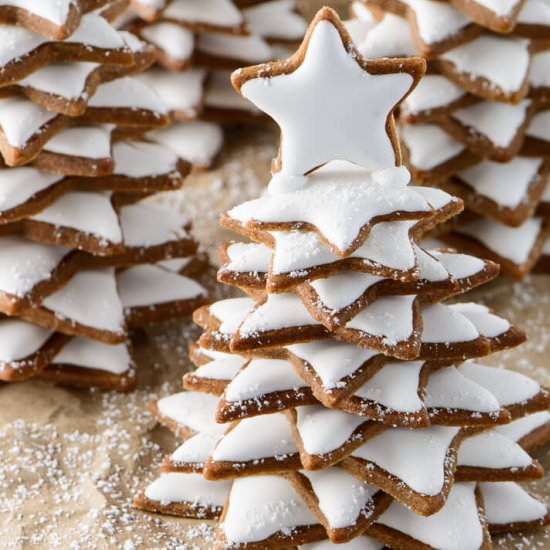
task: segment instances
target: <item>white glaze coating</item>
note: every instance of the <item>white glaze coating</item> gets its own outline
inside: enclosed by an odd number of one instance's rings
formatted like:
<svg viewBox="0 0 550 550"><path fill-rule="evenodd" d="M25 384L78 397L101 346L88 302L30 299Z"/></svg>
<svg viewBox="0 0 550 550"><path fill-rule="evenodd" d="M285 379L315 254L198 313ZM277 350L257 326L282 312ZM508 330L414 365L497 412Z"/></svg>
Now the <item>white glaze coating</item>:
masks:
<svg viewBox="0 0 550 550"><path fill-rule="evenodd" d="M163 16L167 18L186 23L193 23L217 25L224 27L233 27L242 24L243 20L241 13L231 0L173 0L163 12Z"/></svg>
<svg viewBox="0 0 550 550"><path fill-rule="evenodd" d="M423 361L410 361L406 362L389 362L355 392L353 396L372 401L399 412L408 413L418 412L424 409L423 401L419 397L420 372L423 365Z"/></svg>
<svg viewBox="0 0 550 550"><path fill-rule="evenodd" d="M129 371L133 364L126 344L108 345L97 341L82 337L75 337L67 343L55 357L52 362L55 364L62 364L76 366L82 368L96 369L118 375L121 375Z"/></svg>
<svg viewBox="0 0 550 550"><path fill-rule="evenodd" d="M223 334L231 335L236 331L243 320L254 305L253 299L243 297L231 299L221 300L214 303L209 307L209 313L220 321L220 326L217 330Z"/></svg>
<svg viewBox="0 0 550 550"><path fill-rule="evenodd" d="M63 195L52 204L30 218L35 221L47 223L56 226L68 227L112 243L122 243L122 234L118 217L111 203L110 194L101 192L70 192Z"/></svg>
<svg viewBox="0 0 550 550"><path fill-rule="evenodd" d="M363 310L346 324L346 328L353 329L378 337L382 337L386 345L393 345L406 340L413 334L413 305L415 298L414 294L406 296L392 296L381 298L376 301Z"/></svg>
<svg viewBox="0 0 550 550"><path fill-rule="evenodd" d="M197 433L182 443L170 456L171 461L177 464L192 464L190 463L204 464L212 451L222 436L220 432L205 431Z"/></svg>
<svg viewBox="0 0 550 550"><path fill-rule="evenodd" d="M274 76L267 79L258 77L247 81L241 86L241 93L274 119L282 130L284 137L281 143L282 172L299 176L333 159L348 160L370 169L386 168L395 165L395 154L386 130L387 116L409 89L413 81L411 76L405 73L373 75L365 71L347 51L337 30L328 20L318 22L311 35L306 54L300 66L292 74ZM311 140L311 131L316 133L317 139ZM341 130L336 132L330 130L337 127ZM364 130L367 126L370 130L367 135ZM331 67L330 73L326 71L327 65Z"/></svg>
<svg viewBox="0 0 550 550"><path fill-rule="evenodd" d="M151 500L157 501L162 505L169 505L175 503L188 503L197 506L211 506L217 508L222 508L231 486L231 481L209 481L203 478L201 474L189 473L170 472L168 473L162 473L160 477L149 485L145 490L145 496Z"/></svg>
<svg viewBox="0 0 550 550"><path fill-rule="evenodd" d="M542 26L550 26L550 5L547 0L527 0L521 10L517 20L518 24L524 24Z"/></svg>
<svg viewBox="0 0 550 550"><path fill-rule="evenodd" d="M382 550L383 545L371 538L364 536L355 538L348 542L339 544L338 547L339 550ZM334 550L334 544L329 540L301 545L299 546L299 550Z"/></svg>
<svg viewBox="0 0 550 550"><path fill-rule="evenodd" d="M296 454L298 450L293 439L289 422L283 413L267 414L241 420L237 425L223 436L212 453L211 458L215 461L246 462L259 460L263 458L270 458L283 459L289 455Z"/></svg>
<svg viewBox="0 0 550 550"><path fill-rule="evenodd" d="M311 482L313 491L319 502L320 509L332 529L339 529L354 526L362 515L365 507L374 506L372 496L379 490L365 482L355 478L342 469L336 467L332 467L318 471L304 471L300 472Z"/></svg>
<svg viewBox="0 0 550 550"><path fill-rule="evenodd" d="M507 163L501 163L490 161L483 161L478 164L459 173L459 178L464 181L480 195L487 197L503 207L515 208L528 200L527 194L530 186L534 181L543 159L522 157L518 157Z"/></svg>
<svg viewBox="0 0 550 550"><path fill-rule="evenodd" d="M249 101L240 95L236 93L231 84L230 77L230 73L226 71L210 71L204 95L204 102L206 106L221 109L237 110L257 114L259 113L258 109Z"/></svg>
<svg viewBox="0 0 550 550"><path fill-rule="evenodd" d="M113 155L115 162L115 173L121 175L137 178L169 174L176 173L178 159L177 155L167 148L153 143L132 141L134 142L118 142L113 145Z"/></svg>
<svg viewBox="0 0 550 550"><path fill-rule="evenodd" d="M458 371L463 375L473 381L477 384L482 386L492 393L502 407L515 404L520 403L533 397L540 391L540 386L536 381L520 373L511 370L486 366L470 361L464 363L458 367Z"/></svg>
<svg viewBox="0 0 550 550"><path fill-rule="evenodd" d="M42 303L44 307L54 312L56 316L65 319L73 320L83 325L102 330L114 332L119 334L124 332L124 318L122 305L117 292L114 269L109 268L94 270L82 271L73 276L69 282L59 290L46 297Z"/></svg>
<svg viewBox="0 0 550 550"><path fill-rule="evenodd" d="M352 415L336 409L329 409L322 406L313 405L296 408L297 420L296 425L305 451L311 455L322 455L331 452L338 448L348 440L356 428L365 422L364 418Z"/></svg>
<svg viewBox="0 0 550 550"><path fill-rule="evenodd" d="M5 236L0 239L0 291L13 295L21 297L34 288L38 283L49 279L63 258L69 252L66 248L59 246L51 246L33 242L18 236Z"/></svg>
<svg viewBox="0 0 550 550"><path fill-rule="evenodd" d="M509 227L492 220L485 218L481 218L460 226L455 230L478 240L488 248L498 255L503 257L519 265L524 264L529 258L532 249L542 228L542 218L530 218L518 227Z"/></svg>
<svg viewBox="0 0 550 550"><path fill-rule="evenodd" d="M454 278L459 279L469 277L479 272L484 268L485 264L482 260L474 256L458 253L450 253L437 250L431 250L430 254L436 258Z"/></svg>
<svg viewBox="0 0 550 550"><path fill-rule="evenodd" d="M479 337L479 333L474 324L466 317L459 312L446 305L440 304L434 304L425 308L422 313L423 324L422 341L428 343L467 342L475 339Z"/></svg>
<svg viewBox="0 0 550 550"><path fill-rule="evenodd" d="M422 170L429 170L450 160L461 154L464 150L464 146L442 130L438 126L429 124L417 124L413 125L406 125L401 130L401 135L409 153L410 161L415 168Z"/></svg>
<svg viewBox="0 0 550 550"><path fill-rule="evenodd" d="M409 97L405 100L404 105L409 113L414 114L429 110L446 106L460 98L465 94L464 90L459 86L442 75L430 74L424 77Z"/></svg>
<svg viewBox="0 0 550 550"><path fill-rule="evenodd" d="M197 49L209 55L222 58L227 58L239 61L245 63L258 63L272 60L274 52L272 48L263 38L256 34L246 35L233 35L211 32L204 32L199 35L197 43Z"/></svg>
<svg viewBox="0 0 550 550"><path fill-rule="evenodd" d="M414 43L409 25L403 18L390 14L386 14L380 22L367 32L365 40L358 45L358 49L361 54L367 58L392 57L413 56L419 53Z"/></svg>
<svg viewBox="0 0 550 550"><path fill-rule="evenodd" d="M171 58L176 62L185 62L190 58L193 52L195 44L195 38L193 33L187 29L179 25L168 22L159 22L145 27L140 31L143 38L165 52Z"/></svg>
<svg viewBox="0 0 550 550"><path fill-rule="evenodd" d="M101 126L77 127L66 128L51 138L43 148L47 152L70 156L76 156L94 160L109 158L111 157L111 134L113 127L106 125Z"/></svg>
<svg viewBox="0 0 550 550"><path fill-rule="evenodd" d="M292 345L287 348L291 353L309 363L319 377L324 388L328 390L340 387L343 384L342 379L352 374L364 363L376 355L376 352L353 345L331 339L327 339L319 341Z"/></svg>
<svg viewBox="0 0 550 550"><path fill-rule="evenodd" d="M480 488L483 499L486 516L489 524L504 524L516 522L524 522L535 521L544 517L548 512L547 507L527 493L522 487L515 483L511 482L497 482L495 483L481 483Z"/></svg>
<svg viewBox="0 0 550 550"><path fill-rule="evenodd" d="M537 87L550 87L550 51L544 51L535 54L532 56L531 69L529 75L529 80L531 85Z"/></svg>
<svg viewBox="0 0 550 550"><path fill-rule="evenodd" d="M388 526L425 544L441 550L470 550L480 548L483 540L483 533L478 514L474 483L455 483L444 506L439 512L427 517L419 515L395 501L383 515L376 522Z"/></svg>
<svg viewBox="0 0 550 550"><path fill-rule="evenodd" d="M460 466L466 466L497 469L503 469L524 468L528 466L533 462L531 458L518 444L494 430L490 430L485 432L469 437L463 441L459 449L457 464Z"/></svg>
<svg viewBox="0 0 550 550"><path fill-rule="evenodd" d="M69 12L70 7L75 5L74 0L42 0L38 2L31 0L1 0L0 7L5 6L9 6L22 9L41 18L45 19L59 26L63 26L66 22Z"/></svg>
<svg viewBox="0 0 550 550"><path fill-rule="evenodd" d="M453 311L458 312L466 317L476 328L480 334L489 338L495 337L501 335L511 328L510 323L505 319L491 313L489 309L483 305L471 302L463 302L449 306Z"/></svg>
<svg viewBox="0 0 550 550"><path fill-rule="evenodd" d="M211 380L231 381L246 361L245 359L239 356L229 356L226 358L215 359L197 368L193 373L194 377Z"/></svg>
<svg viewBox="0 0 550 550"><path fill-rule="evenodd" d="M2 363L22 359L31 355L40 349L53 333L49 330L35 325L28 322L17 319L4 318L0 322L0 367L1 369Z"/></svg>
<svg viewBox="0 0 550 550"><path fill-rule="evenodd" d="M433 206L421 195L420 188L403 186L403 171L396 167L390 174L391 183L379 181L371 173L355 167L346 162L331 162L325 167L305 177L305 184L296 189L274 194L267 194L234 207L227 214L230 218L243 224L252 220L274 223L306 222L316 227L328 242L341 251L341 255L353 246L362 228L369 223L377 216L389 215L397 211L412 212L430 212Z"/></svg>
<svg viewBox="0 0 550 550"><path fill-rule="evenodd" d="M439 407L443 408L467 410L477 412L483 412L488 413L500 411L500 404L493 394L482 386L464 376L454 367L443 367L431 373L425 391L424 403L428 407Z"/></svg>
<svg viewBox="0 0 550 550"><path fill-rule="evenodd" d="M222 526L225 537L230 544L249 543L263 540L280 531L289 537L293 529L298 526L316 525L318 522L303 500L293 488L288 480L278 476L268 476L264 475L239 478L234 481L231 491L224 521ZM260 486L262 491L257 491Z"/></svg>
<svg viewBox="0 0 550 550"><path fill-rule="evenodd" d="M129 267L117 275L117 285L121 301L124 308L151 306L181 300L197 299L206 295L205 289L193 279L180 275L151 264L144 264Z"/></svg>
<svg viewBox="0 0 550 550"><path fill-rule="evenodd" d="M530 136L540 139L544 141L550 141L550 110L546 110L540 112L535 115L531 121L526 133Z"/></svg>
<svg viewBox="0 0 550 550"><path fill-rule="evenodd" d="M508 424L496 427L496 431L517 442L518 441L532 432L550 422L550 411L541 411L516 420Z"/></svg>
<svg viewBox="0 0 550 550"><path fill-rule="evenodd" d="M251 32L256 33L264 37L285 40L300 40L308 27L303 17L294 11L296 8L296 0L272 0L243 10L244 19Z"/></svg>
<svg viewBox="0 0 550 550"><path fill-rule="evenodd" d="M305 387L304 382L299 378L293 367L289 362L281 360L256 358L251 361L230 383L226 388L223 396L226 401L231 402L260 399L261 403L261 396L274 392L291 390Z"/></svg>
<svg viewBox="0 0 550 550"><path fill-rule="evenodd" d="M453 112L451 115L465 126L485 136L493 143L497 146L505 148L509 146L516 135L520 127L525 120L527 110L531 103L531 100L524 100L515 105L491 101L483 101L468 107L463 108Z"/></svg>
<svg viewBox="0 0 550 550"><path fill-rule="evenodd" d="M262 244L256 243L245 243L237 242L229 245L227 249L227 253L229 260L226 267L227 271L238 272L249 272L258 273L267 272L271 261L272 252L270 248Z"/></svg>
<svg viewBox="0 0 550 550"><path fill-rule="evenodd" d="M411 430L404 428L391 428L368 440L360 447L353 452L352 456L371 462L400 479L414 491L426 495L436 495L443 489L444 481L444 465L448 449L459 430L459 428L434 426L433 427ZM407 452L402 451L406 448Z"/></svg>
<svg viewBox="0 0 550 550"><path fill-rule="evenodd" d="M451 62L457 72L466 74L474 78L478 77L486 79L496 87L500 88L504 93L512 93L520 89L528 73L530 58L528 41L521 39L502 38L494 35L486 34L442 54L442 59ZM502 63L502 59L506 59L506 63Z"/></svg>

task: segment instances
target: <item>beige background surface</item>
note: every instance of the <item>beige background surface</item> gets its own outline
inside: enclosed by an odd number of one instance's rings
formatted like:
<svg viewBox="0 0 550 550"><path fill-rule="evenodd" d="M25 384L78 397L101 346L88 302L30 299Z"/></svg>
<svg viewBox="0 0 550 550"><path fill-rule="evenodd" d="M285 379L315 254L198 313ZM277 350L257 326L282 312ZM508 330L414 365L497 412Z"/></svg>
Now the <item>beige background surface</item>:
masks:
<svg viewBox="0 0 550 550"><path fill-rule="evenodd" d="M162 454L172 450L176 443L166 430L155 426L147 407L150 399L178 391L182 373L190 366L186 357L187 346L199 333L188 321L167 323L135 336L139 373L138 391L127 395L66 389L37 382L0 386L0 549L65 549L76 550L117 549L128 550L141 549L190 550L211 548L212 528L208 524L146 514L131 509L132 496L155 474ZM185 210L195 222L196 234L213 254L224 236L216 224L219 212L247 198L257 196L267 181L269 162L275 151L276 134L271 131L255 130L243 134L238 131L230 133L228 150L212 174L192 177L183 191L163 196L162 200ZM501 354L488 360L491 364L509 367L533 376L543 383L550 384L550 277L535 276L520 285L501 280L484 291L484 301L528 331L530 341L519 349ZM550 547L549 531L535 535L507 537L498 541L497 548L525 550ZM532 484L533 491L550 501L548 479ZM550 457L547 448L538 457L550 468ZM322 2L303 1L306 8ZM218 287L217 295L225 291Z"/></svg>

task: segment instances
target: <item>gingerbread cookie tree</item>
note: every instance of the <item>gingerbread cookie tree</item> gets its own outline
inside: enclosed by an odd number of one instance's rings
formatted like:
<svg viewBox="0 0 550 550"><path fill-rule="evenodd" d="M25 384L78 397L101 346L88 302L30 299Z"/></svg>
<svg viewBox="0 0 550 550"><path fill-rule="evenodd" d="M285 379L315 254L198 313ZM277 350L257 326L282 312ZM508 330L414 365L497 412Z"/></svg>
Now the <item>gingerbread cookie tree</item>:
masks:
<svg viewBox="0 0 550 550"><path fill-rule="evenodd" d="M550 36L550 8L546 2L538 0L499 2L453 0L445 3L432 0L364 0L351 5L357 18L351 22L351 29L359 39L359 49L365 56L424 55L428 60L430 73L403 105L401 120L404 126L402 136L408 164L417 183L438 186L462 198L467 212L442 234L443 241L468 252L479 254L497 261L506 272L517 278L523 277L535 267L548 248L545 244L550 230L548 222L548 183L550 140L547 111L550 94L550 53L547 49ZM548 263L544 257L538 267L546 269Z"/></svg>
<svg viewBox="0 0 550 550"><path fill-rule="evenodd" d="M174 123L170 128L151 132L150 138L171 148L195 166L203 169L209 166L222 146L223 135L219 124L265 121L265 116L251 104L234 93L230 83L230 71L246 64L263 62L280 56L285 57L290 54L288 47L301 39L307 23L295 12L295 0L263 0L243 3L230 0L169 0L153 3L143 0L132 0L130 11L117 22L121 27L131 30L153 46L157 53L157 65L141 77L156 90L166 103Z"/></svg>
<svg viewBox="0 0 550 550"><path fill-rule="evenodd" d="M136 377L129 347L129 330L191 311L205 301L205 289L178 272L191 264L198 245L188 232L189 223L177 212L142 202L147 195L179 188L191 166L165 147L133 137L169 124L169 111L155 92L134 76L154 63L155 51L129 32L118 31L109 23L125 3L102 0L46 0L39 2L0 2L0 143L2 192L0 203L0 380L15 381L34 377L81 386L130 389Z"/></svg>
<svg viewBox="0 0 550 550"><path fill-rule="evenodd" d="M462 201L438 189L409 185L409 173L400 163L400 151L392 114L398 105L416 86L426 66L421 58L366 60L355 48L336 14L326 7L317 14L298 52L288 60L234 71L234 88L273 118L281 128L281 145L267 192L259 198L239 205L222 216L222 225L253 241L226 244L218 280L242 289L248 296L220 301L196 310L194 318L204 331L190 352L197 369L183 377L185 391L153 402L155 416L185 441L163 463L163 472L135 501L143 509L186 517L219 519L217 547L245 549L285 548L324 549L338 542L351 549L491 548L490 533L538 526L550 520L546 507L524 491L517 482L542 477L542 468L527 452L548 440L550 393L525 376L471 361L522 342L524 333L480 304L448 300L497 276L495 263L448 250L427 250L418 244L424 233L461 211Z"/></svg>

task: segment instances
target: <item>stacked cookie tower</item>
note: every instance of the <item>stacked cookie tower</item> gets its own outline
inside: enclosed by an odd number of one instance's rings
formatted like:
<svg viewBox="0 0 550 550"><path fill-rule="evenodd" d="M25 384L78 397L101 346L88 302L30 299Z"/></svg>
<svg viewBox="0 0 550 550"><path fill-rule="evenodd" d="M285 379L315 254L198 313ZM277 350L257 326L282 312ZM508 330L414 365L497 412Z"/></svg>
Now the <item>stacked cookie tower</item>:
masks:
<svg viewBox="0 0 550 550"><path fill-rule="evenodd" d="M360 49L365 56L422 55L428 59L429 75L404 104L401 119L404 125L402 137L408 157L407 161L417 182L440 187L459 196L464 200L467 211L442 238L448 243L499 262L505 271L518 279L524 276L539 262L549 231L546 212L549 196L547 190L550 144L548 108L550 95L550 53L547 49L550 37L550 4L545 0L513 0L505 2L481 0L440 2L432 0L365 0L352 4L358 19L351 24L355 32L362 33Z"/></svg>
<svg viewBox="0 0 550 550"><path fill-rule="evenodd" d="M424 233L462 210L462 201L437 188L409 186L409 173L402 165L392 112L423 76L424 62L419 58L367 60L358 53L335 13L326 7L317 14L299 51L289 59L233 72L235 89L275 119L282 131L281 149L273 164L274 175L264 196L232 208L222 218L222 225L253 241L226 244L218 280L241 288L248 296L225 300L198 309L193 317L204 331L190 352L197 369L183 377L185 391L156 401L152 406L157 419L185 440L163 463L162 473L135 501L143 509L185 517L219 519L217 548L259 549L280 548L325 549L338 542L348 549L492 548L490 533L540 526L550 520L547 508L523 490L517 482L542 477L542 467L527 453L550 439L549 392L525 376L470 361L523 342L524 333L477 303L447 303L448 299L496 277L499 268L494 263L451 251L426 250L418 244Z"/></svg>
<svg viewBox="0 0 550 550"><path fill-rule="evenodd" d="M115 30L108 19L117 15L123 3L97 0L45 0L41 2L0 2L0 149L2 164L0 171L0 379L9 382L33 377L81 386L129 389L136 379L128 341L128 330L190 311L202 303L206 294L201 286L177 272L192 267L197 244L188 232L189 224L179 213L142 202L150 194L179 188L190 166L165 147L149 142L130 140L131 136L169 124L168 110L155 92L133 76L155 62L154 50L131 34Z"/></svg>
<svg viewBox="0 0 550 550"><path fill-rule="evenodd" d="M230 0L163 0L153 3L146 0L132 0L130 11L118 20L118 25L130 30L154 47L157 53L157 66L143 75L144 81L155 89L168 107L174 124L169 128L151 132L149 138L171 148L199 169L207 169L222 146L223 135L219 124L266 121L264 116L252 105L233 93L230 82L230 71L246 64L257 63L289 54L288 47L301 39L307 23L295 11L295 0L280 0L237 2Z"/></svg>

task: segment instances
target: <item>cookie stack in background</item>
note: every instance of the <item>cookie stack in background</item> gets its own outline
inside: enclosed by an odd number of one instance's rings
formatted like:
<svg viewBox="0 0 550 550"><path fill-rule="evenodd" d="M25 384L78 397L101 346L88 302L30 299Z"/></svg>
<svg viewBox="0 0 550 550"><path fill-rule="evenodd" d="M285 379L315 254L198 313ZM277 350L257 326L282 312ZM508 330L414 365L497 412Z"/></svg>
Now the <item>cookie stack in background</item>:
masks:
<svg viewBox="0 0 550 550"><path fill-rule="evenodd" d="M197 244L189 233L189 223L177 212L143 202L148 195L178 189L191 166L166 147L141 139L137 136L170 124L169 112L157 93L135 76L155 62L155 51L132 34L116 30L108 20L119 15L125 3L105 0L46 0L39 2L0 2L0 212L0 380L13 381L36 378L73 385L128 390L136 380L129 342L129 330L189 312L205 301L205 289L181 273L194 267Z"/></svg>
<svg viewBox="0 0 550 550"><path fill-rule="evenodd" d="M364 60L354 47L336 14L326 7L317 14L298 53L283 63L269 63L233 72L234 87L279 123L282 137L269 188L261 197L235 207L222 216L222 225L251 242L231 242L223 248L224 263L217 276L221 282L238 287L247 296L220 301L197 310L193 318L204 331L189 353L197 369L182 378L185 391L153 402L154 416L185 442L163 461L162 473L135 500L141 509L189 518L218 520L216 548L255 549L276 548L325 549L339 542L345 550L455 548L474 550L493 548L490 534L540 526L550 521L548 510L517 483L543 476L542 467L527 453L550 440L550 393L526 376L471 361L522 343L525 334L478 303L448 303L449 299L497 277L497 264L456 252L425 249L419 244L426 232L462 211L462 201L439 189L409 185L409 172L403 167L392 113L423 75L423 59Z"/></svg>
<svg viewBox="0 0 550 550"><path fill-rule="evenodd" d="M490 258L500 263L504 271L516 278L522 278L534 268L541 257L540 269L548 268L547 256L550 252L548 214L548 182L550 143L548 108L550 104L550 29L550 4L545 0L522 0L499 2L451 0L447 2L428 0L365 0L352 3L353 20L350 27L360 41L359 48L365 56L422 55L428 59L428 74L419 87L404 104L401 114L403 144L414 179L421 184L437 186L459 196L465 201L466 212L439 237L462 250Z"/></svg>
<svg viewBox="0 0 550 550"><path fill-rule="evenodd" d="M145 0L133 0L129 11L117 21L117 26L130 30L154 47L157 53L157 65L140 77L155 89L167 105L174 124L169 128L150 132L148 138L170 147L182 158L190 162L198 169L208 168L222 147L223 135L220 125L244 122L263 122L267 120L258 110L234 94L229 80L230 72L243 65L261 62L288 55L289 51L302 37L306 27L304 19L295 12L295 0L282 0L235 2L231 0L166 0L152 3Z"/></svg>

